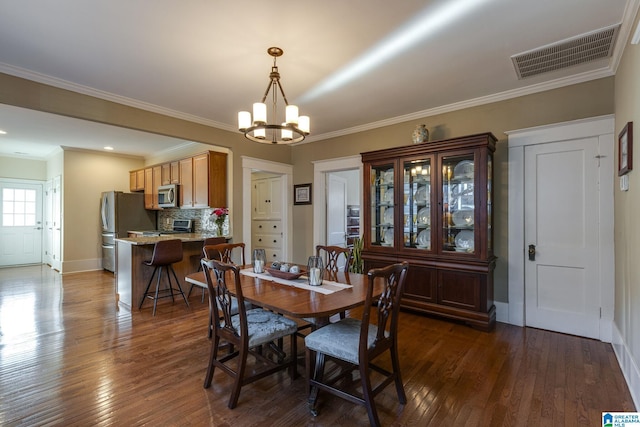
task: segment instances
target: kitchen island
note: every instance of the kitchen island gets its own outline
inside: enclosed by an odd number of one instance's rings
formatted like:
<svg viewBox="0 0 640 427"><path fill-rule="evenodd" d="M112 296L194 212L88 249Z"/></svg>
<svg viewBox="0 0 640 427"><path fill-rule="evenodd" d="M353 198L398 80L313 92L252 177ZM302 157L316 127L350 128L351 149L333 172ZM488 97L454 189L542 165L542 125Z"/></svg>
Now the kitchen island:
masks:
<svg viewBox="0 0 640 427"><path fill-rule="evenodd" d="M162 240L181 239L183 246L183 260L178 263L172 264L184 292L187 293L191 285L184 281L185 276L198 270L198 263L202 253L204 239L212 236L208 234L194 233L181 233L161 236L146 236L123 238L116 239L116 297L119 304L130 309L138 306L153 272L154 268L143 264L152 258L155 242ZM155 289L155 278L151 289ZM163 277L163 283L167 279Z"/></svg>

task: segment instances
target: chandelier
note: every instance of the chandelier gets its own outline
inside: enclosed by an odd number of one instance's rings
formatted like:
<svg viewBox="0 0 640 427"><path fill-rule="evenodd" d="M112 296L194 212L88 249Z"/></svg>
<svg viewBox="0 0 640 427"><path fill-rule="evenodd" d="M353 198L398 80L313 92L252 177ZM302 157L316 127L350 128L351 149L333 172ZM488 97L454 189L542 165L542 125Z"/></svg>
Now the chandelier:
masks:
<svg viewBox="0 0 640 427"><path fill-rule="evenodd" d="M241 110L238 114L238 123L239 131L244 133L245 137L250 140L262 143L281 144L288 144L300 142L309 134L310 126L309 116L298 116L298 107L289 104L280 82L280 76L276 62L277 57L282 56L283 50L277 47L270 47L266 52L274 58L270 76L270 81L261 102L253 104L253 120L250 112ZM285 103L285 121L281 124L267 123L267 107L265 101L272 87L272 121L277 120L277 94L278 88Z"/></svg>

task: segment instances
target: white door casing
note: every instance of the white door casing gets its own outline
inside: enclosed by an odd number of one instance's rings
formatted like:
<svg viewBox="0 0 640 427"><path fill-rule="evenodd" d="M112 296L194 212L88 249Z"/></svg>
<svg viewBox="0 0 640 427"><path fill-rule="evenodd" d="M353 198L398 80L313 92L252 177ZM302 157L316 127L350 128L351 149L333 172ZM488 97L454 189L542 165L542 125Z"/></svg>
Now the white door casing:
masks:
<svg viewBox="0 0 640 427"><path fill-rule="evenodd" d="M335 246L346 247L347 207L347 182L344 178L331 174L327 174L328 185L327 190L327 233L326 244Z"/></svg>
<svg viewBox="0 0 640 427"><path fill-rule="evenodd" d="M536 304L547 311L546 316L554 329L560 331L564 327L557 316L564 310L576 311L577 301L566 301L568 293L573 293L572 298L577 298L576 292L594 292L589 301L582 299L583 310L594 313L593 302L598 301L597 338L610 343L612 335L614 295L613 210L614 152L614 118L610 115L508 132L509 138L509 293L508 314L504 320L512 324L523 326L538 322L537 313L529 311L529 304ZM578 162L576 148L585 148L582 178L585 186L597 186L590 194L576 195L576 173L558 178L568 167L551 166L556 162ZM584 202L589 203L592 197L595 212L578 212L580 218L570 225L558 224L557 216L577 215L571 205ZM555 288L548 283L576 280L577 276L586 274L596 276L583 280L582 289L568 290L564 282ZM529 157L543 155L541 162L545 165L540 177L532 177L529 170L536 162ZM537 197L544 202L531 204L528 193L541 186L543 193ZM528 261L528 244L537 244L536 262ZM560 147L559 155L541 154L550 148L533 148L540 145ZM566 248L563 255L546 243L555 241ZM570 249L579 239L575 237L578 229L585 231L578 249ZM581 269L587 263L596 263L592 271ZM575 266L566 270L555 266L564 263ZM528 187L527 182L533 178L537 180ZM534 282L534 288L529 288L529 282ZM535 226L544 222L540 230ZM555 292L557 299L549 299ZM527 231L533 225L535 232ZM564 203L559 206L548 203ZM535 242L527 241L535 237Z"/></svg>

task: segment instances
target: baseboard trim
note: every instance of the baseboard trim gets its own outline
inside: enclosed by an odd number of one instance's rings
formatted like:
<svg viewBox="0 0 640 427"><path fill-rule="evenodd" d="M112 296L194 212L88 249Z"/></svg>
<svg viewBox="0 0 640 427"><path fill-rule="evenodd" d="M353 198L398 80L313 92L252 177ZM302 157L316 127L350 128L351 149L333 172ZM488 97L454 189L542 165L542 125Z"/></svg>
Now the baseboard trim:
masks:
<svg viewBox="0 0 640 427"><path fill-rule="evenodd" d="M496 321L498 322L505 323L509 323L509 303L500 302L494 301L494 304L496 308Z"/></svg>
<svg viewBox="0 0 640 427"><path fill-rule="evenodd" d="M622 372L628 387L636 409L640 408L640 371L631 354L615 322L612 327L613 333L612 346Z"/></svg>
<svg viewBox="0 0 640 427"><path fill-rule="evenodd" d="M102 270L102 261L100 257L96 259L89 259L69 261L62 261L61 272L63 274L74 273L78 272L89 271Z"/></svg>

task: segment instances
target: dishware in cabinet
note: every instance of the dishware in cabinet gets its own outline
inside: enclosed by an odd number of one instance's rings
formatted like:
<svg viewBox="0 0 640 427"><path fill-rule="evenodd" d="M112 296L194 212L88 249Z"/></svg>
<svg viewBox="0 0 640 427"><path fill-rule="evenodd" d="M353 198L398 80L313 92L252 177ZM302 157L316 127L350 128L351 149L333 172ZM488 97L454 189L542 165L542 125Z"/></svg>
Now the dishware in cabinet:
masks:
<svg viewBox="0 0 640 427"><path fill-rule="evenodd" d="M493 270L495 266L495 257L493 253L492 204L493 155L496 139L490 132L428 143L362 153L365 177L363 223L366 230L362 255L366 269L404 260L410 261L410 270L402 303L403 307L465 321L471 325L486 330L492 329L495 323L495 308L493 300Z"/></svg>
<svg viewBox="0 0 640 427"><path fill-rule="evenodd" d="M475 254L476 218L474 161L476 153L448 154L441 156L442 173L441 186L441 192L442 196L441 205L442 226L440 235L443 252L454 252L466 254ZM480 226L482 221L478 221Z"/></svg>
<svg viewBox="0 0 640 427"><path fill-rule="evenodd" d="M402 240L403 248L415 248L426 251L432 251L432 229L434 223L432 219L432 181L431 176L434 156L418 156L401 160L403 197L402 202Z"/></svg>
<svg viewBox="0 0 640 427"><path fill-rule="evenodd" d="M365 206L367 206L365 216L365 230L369 230L366 240L374 247L393 247L395 243L395 208L396 204L395 183L395 166L391 163L386 163L374 164L367 170L367 176L364 181L370 183L369 188L365 188L365 197L368 201Z"/></svg>

